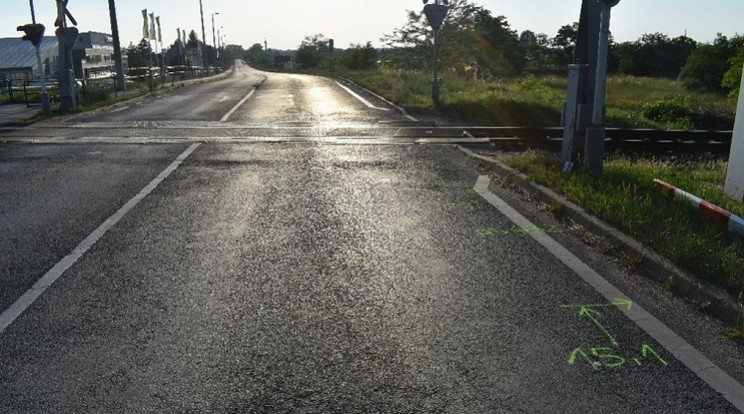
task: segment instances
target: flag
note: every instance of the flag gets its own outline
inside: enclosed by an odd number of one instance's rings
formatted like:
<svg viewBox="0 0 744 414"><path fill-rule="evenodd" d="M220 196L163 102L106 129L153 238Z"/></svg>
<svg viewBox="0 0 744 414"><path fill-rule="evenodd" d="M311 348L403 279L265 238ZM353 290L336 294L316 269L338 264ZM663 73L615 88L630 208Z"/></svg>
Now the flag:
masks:
<svg viewBox="0 0 744 414"><path fill-rule="evenodd" d="M155 27L155 18L154 13L149 13L150 18L149 35L149 39L153 40L157 40L157 35Z"/></svg>
<svg viewBox="0 0 744 414"><path fill-rule="evenodd" d="M148 27L147 13L147 9L143 9L142 12L143 17L144 21L142 31L142 37L146 39L150 37Z"/></svg>
<svg viewBox="0 0 744 414"><path fill-rule="evenodd" d="M160 16L157 16L156 18L157 30L157 37L158 42L162 43L161 27L160 22Z"/></svg>

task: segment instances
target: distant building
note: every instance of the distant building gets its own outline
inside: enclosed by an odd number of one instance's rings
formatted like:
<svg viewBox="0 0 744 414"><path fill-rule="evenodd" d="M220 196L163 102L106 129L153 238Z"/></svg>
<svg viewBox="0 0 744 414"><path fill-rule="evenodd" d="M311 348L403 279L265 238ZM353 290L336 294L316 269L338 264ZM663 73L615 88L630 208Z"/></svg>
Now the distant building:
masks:
<svg viewBox="0 0 744 414"><path fill-rule="evenodd" d="M115 73L115 66L113 58L113 38L105 33L88 32L79 34L72 49L73 65L76 79L84 79L106 77L112 77ZM39 76L35 48L29 41L25 41L18 37L0 39L0 80L12 80L14 85L23 83L28 80L36 80ZM58 73L59 59L59 44L57 36L44 36L40 44L40 50L46 78L56 78ZM125 72L127 67L127 58L123 55L123 61Z"/></svg>
<svg viewBox="0 0 744 414"><path fill-rule="evenodd" d="M73 65L76 79L84 79L110 77L114 76L115 72L115 63L113 57L114 50L113 45L113 37L109 34L94 32L84 32L79 34L72 48ZM127 67L127 58L123 55L125 72Z"/></svg>
<svg viewBox="0 0 744 414"><path fill-rule="evenodd" d="M0 39L0 80L11 80L14 84L23 82L27 80L33 80L38 79L39 75L36 52L35 47L28 41L21 40L21 37L15 38L4 38ZM58 40L56 36L45 36L40 43L40 49L45 77L55 77L57 73L59 61L58 44Z"/></svg>

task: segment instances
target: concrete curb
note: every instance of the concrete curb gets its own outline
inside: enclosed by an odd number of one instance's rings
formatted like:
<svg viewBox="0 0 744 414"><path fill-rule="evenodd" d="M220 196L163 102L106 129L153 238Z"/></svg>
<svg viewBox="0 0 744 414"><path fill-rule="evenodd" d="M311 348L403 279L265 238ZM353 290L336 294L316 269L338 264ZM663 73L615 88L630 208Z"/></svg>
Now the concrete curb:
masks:
<svg viewBox="0 0 744 414"><path fill-rule="evenodd" d="M529 177L493 158L475 153L459 145L459 150L471 157L487 162L501 176L508 179L541 201L550 204L558 204L562 206L562 214L585 228L591 233L609 240L618 245L621 251L633 257L637 257L645 268L649 270L657 281L671 285L675 293L703 308L706 313L734 328L740 328L744 321L744 306L738 303L724 290L681 269L671 262L615 228L603 222L547 187L530 181Z"/></svg>

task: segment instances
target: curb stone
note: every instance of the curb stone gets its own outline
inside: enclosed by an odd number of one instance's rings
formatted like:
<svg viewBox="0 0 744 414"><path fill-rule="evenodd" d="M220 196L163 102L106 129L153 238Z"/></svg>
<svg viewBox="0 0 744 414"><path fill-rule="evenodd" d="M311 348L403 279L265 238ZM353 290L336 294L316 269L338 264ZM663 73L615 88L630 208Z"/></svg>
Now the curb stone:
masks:
<svg viewBox="0 0 744 414"><path fill-rule="evenodd" d="M724 290L681 269L667 259L659 255L639 242L593 216L583 209L552 190L529 180L528 176L504 164L495 158L478 154L459 145L459 150L469 156L487 162L501 177L508 177L518 186L545 203L558 203L561 207L561 214L582 226L594 235L608 239L617 244L623 253L640 258L640 263L653 274L653 278L662 283L671 283L673 292L691 302L704 307L704 312L734 328L740 328L744 321L744 305L738 303Z"/></svg>

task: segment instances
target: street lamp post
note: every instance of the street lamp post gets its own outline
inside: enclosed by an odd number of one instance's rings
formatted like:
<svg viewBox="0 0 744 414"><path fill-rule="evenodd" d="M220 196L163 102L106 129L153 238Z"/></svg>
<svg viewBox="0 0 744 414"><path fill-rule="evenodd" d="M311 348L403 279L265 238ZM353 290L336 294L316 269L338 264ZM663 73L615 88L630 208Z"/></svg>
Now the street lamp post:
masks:
<svg viewBox="0 0 744 414"><path fill-rule="evenodd" d="M199 0L200 8L201 23L202 35L202 44L201 42L200 47L202 58L202 66L206 68L206 57L204 47L206 40L205 28L204 24L204 20L203 5L202 0Z"/></svg>
<svg viewBox="0 0 744 414"><path fill-rule="evenodd" d="M109 6L114 52L114 58L116 77L116 89L122 91L126 89L126 85L123 68L123 63L119 32L115 4L115 0L109 0Z"/></svg>
<svg viewBox="0 0 744 414"><path fill-rule="evenodd" d="M219 15L219 12L215 12L211 14L212 23L213 45L213 46L215 49L215 53L216 53L217 47L216 43L215 30L214 16L217 15ZM216 64L216 55L215 56L215 66Z"/></svg>

